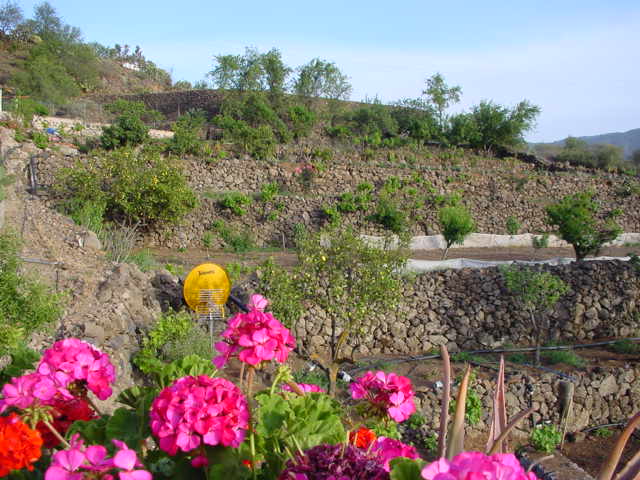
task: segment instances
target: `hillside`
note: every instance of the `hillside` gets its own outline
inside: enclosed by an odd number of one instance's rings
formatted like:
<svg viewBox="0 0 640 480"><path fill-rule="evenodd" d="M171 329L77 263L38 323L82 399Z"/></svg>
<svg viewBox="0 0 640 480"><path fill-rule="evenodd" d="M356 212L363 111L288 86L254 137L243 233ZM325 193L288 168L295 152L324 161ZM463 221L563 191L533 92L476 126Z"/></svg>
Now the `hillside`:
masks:
<svg viewBox="0 0 640 480"><path fill-rule="evenodd" d="M580 140L585 141L588 145L609 144L623 148L625 158L630 158L634 151L640 150L640 128L636 128L625 132L615 132L591 136L586 136L576 137ZM564 145L565 139L550 143L553 145Z"/></svg>

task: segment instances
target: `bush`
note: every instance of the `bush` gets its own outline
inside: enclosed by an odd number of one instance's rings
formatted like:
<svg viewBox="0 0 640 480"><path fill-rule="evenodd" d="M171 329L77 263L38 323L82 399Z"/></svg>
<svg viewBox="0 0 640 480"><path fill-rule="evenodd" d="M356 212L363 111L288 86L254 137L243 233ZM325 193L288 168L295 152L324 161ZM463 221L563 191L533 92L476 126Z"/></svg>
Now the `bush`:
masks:
<svg viewBox="0 0 640 480"><path fill-rule="evenodd" d="M204 149L204 143L201 137L201 131L206 122L205 114L201 111L193 111L179 117L177 121L172 126L174 135L169 141L167 148L169 152L179 155L199 155L203 153Z"/></svg>
<svg viewBox="0 0 640 480"><path fill-rule="evenodd" d="M532 245L535 249L548 248L549 240L549 233L546 232L541 235L532 237Z"/></svg>
<svg viewBox="0 0 640 480"><path fill-rule="evenodd" d="M35 145L37 147L41 149L46 149L49 145L49 138L47 134L40 132L32 132L31 134L31 138Z"/></svg>
<svg viewBox="0 0 640 480"><path fill-rule="evenodd" d="M271 182L266 184L262 185L259 197L262 202L268 203L275 199L280 193L280 188L277 182Z"/></svg>
<svg viewBox="0 0 640 480"><path fill-rule="evenodd" d="M307 136L311 132L316 120L316 114L301 104L291 107L288 111L289 119L291 126L292 133L294 138L297 139Z"/></svg>
<svg viewBox="0 0 640 480"><path fill-rule="evenodd" d="M339 201L336 206L339 212L344 213L352 213L358 211L364 211L367 207L371 200L371 196L367 192L363 192L356 194L350 192L346 192L341 195Z"/></svg>
<svg viewBox="0 0 640 480"><path fill-rule="evenodd" d="M406 213L400 209L396 202L390 199L390 197L386 195L381 195L378 200L376 208L376 212L368 217L368 220L378 223L387 229L397 234L399 234L406 230L408 223Z"/></svg>
<svg viewBox="0 0 640 480"><path fill-rule="evenodd" d="M626 354L636 354L640 350L640 346L636 343L628 339L623 339L617 341L609 347L610 349L617 353Z"/></svg>
<svg viewBox="0 0 640 480"><path fill-rule="evenodd" d="M620 213L614 211L607 213L604 221L600 221L596 218L601 215L599 206L595 199L593 192L584 192L566 196L561 201L546 208L549 224L558 228L558 232L562 239L571 244L574 249L577 260L582 260L588 255L597 255L605 243L615 240L622 230L613 219Z"/></svg>
<svg viewBox="0 0 640 480"><path fill-rule="evenodd" d="M559 430L554 425L546 425L542 426L538 426L532 431L530 439L532 445L536 450L547 453L552 453L562 440L562 436Z"/></svg>
<svg viewBox="0 0 640 480"><path fill-rule="evenodd" d="M287 328L292 328L305 310L302 304L302 292L300 291L298 278L277 264L271 258L260 264L256 271L260 273L257 277L259 283L255 290L262 292L271 300L270 310Z"/></svg>
<svg viewBox="0 0 640 480"><path fill-rule="evenodd" d="M49 116L49 110L42 104L30 98L16 97L9 105L9 111L13 112L22 122L22 125L27 128L31 126L34 116L38 115L41 116Z"/></svg>
<svg viewBox="0 0 640 480"><path fill-rule="evenodd" d="M519 230L520 230L521 226L517 219L513 216L509 216L507 219L506 224L506 229L508 234L511 235L517 235Z"/></svg>
<svg viewBox="0 0 640 480"><path fill-rule="evenodd" d="M235 253L245 253L256 247L255 246L251 234L247 231L238 232L228 226L221 220L213 222L212 226L222 238L224 242L231 251Z"/></svg>
<svg viewBox="0 0 640 480"><path fill-rule="evenodd" d="M137 115L133 113L127 113L118 117L114 123L110 126L103 128L103 133L100 139L102 147L108 150L112 150L121 147L138 145L149 139L148 133L149 129Z"/></svg>
<svg viewBox="0 0 640 480"><path fill-rule="evenodd" d="M258 159L265 159L273 157L275 154L276 139L270 126L261 126L257 128L250 127L244 120L237 120L228 116L222 116L216 118L214 122L218 126L223 129L225 139L238 145L248 154Z"/></svg>
<svg viewBox="0 0 640 480"><path fill-rule="evenodd" d="M475 224L468 210L461 204L456 206L445 206L438 211L438 216L442 234L446 242L446 248L443 255L444 260L448 251L451 246L455 244L462 244L467 236L475 230Z"/></svg>
<svg viewBox="0 0 640 480"><path fill-rule="evenodd" d="M54 185L55 192L64 199L63 206L67 211L73 211L75 207L84 203L104 203L106 215L108 219L149 225L160 222L176 223L197 205L197 197L188 185L180 169L172 159L164 158L159 154L142 151L138 152L128 149L120 149L95 158L88 159L85 163L78 162L73 168L63 168L58 171Z"/></svg>
<svg viewBox="0 0 640 480"><path fill-rule="evenodd" d="M53 292L46 286L38 281L20 273L21 263L18 256L21 243L15 234L7 232L0 232L0 356L12 353L26 342L32 333L43 329L59 319L63 311L63 296Z"/></svg>
<svg viewBox="0 0 640 480"><path fill-rule="evenodd" d="M138 266L142 272L148 272L159 268L158 264L155 260L152 253L147 249L143 249L135 253L129 254L126 260L128 263L132 263Z"/></svg>
<svg viewBox="0 0 640 480"><path fill-rule="evenodd" d="M533 127L536 119L541 109L525 100L521 102L512 109L507 108L489 101L483 101L472 109L471 118L476 128L469 140L473 147L489 149L499 146L513 147L524 143L523 134Z"/></svg>
<svg viewBox="0 0 640 480"><path fill-rule="evenodd" d="M220 206L229 210L234 214L238 216L244 216L247 212L247 207L251 205L252 201L251 197L239 192L228 192L230 193L225 193L220 201Z"/></svg>
<svg viewBox="0 0 640 480"><path fill-rule="evenodd" d="M563 364L574 367L579 368L585 366L586 363L584 359L579 356L574 352L570 350L554 350L550 351L547 351L542 354L542 357L549 363L554 365L559 364Z"/></svg>

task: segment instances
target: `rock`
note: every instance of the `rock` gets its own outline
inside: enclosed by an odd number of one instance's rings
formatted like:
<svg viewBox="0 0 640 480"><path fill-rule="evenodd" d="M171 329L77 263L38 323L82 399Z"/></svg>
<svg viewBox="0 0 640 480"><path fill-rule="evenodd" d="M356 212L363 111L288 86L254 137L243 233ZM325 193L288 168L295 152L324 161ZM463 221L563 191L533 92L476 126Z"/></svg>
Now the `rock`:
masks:
<svg viewBox="0 0 640 480"><path fill-rule="evenodd" d="M87 231L83 237L83 247L96 251L102 250L102 245L100 241L95 233L91 231Z"/></svg>
<svg viewBox="0 0 640 480"><path fill-rule="evenodd" d="M614 375L608 375L601 383L599 389L599 394L601 398L610 395L617 393L618 390L616 381Z"/></svg>
<svg viewBox="0 0 640 480"><path fill-rule="evenodd" d="M92 340L92 343L100 344L104 343L105 337L105 332L104 328L94 323L84 323L84 335Z"/></svg>

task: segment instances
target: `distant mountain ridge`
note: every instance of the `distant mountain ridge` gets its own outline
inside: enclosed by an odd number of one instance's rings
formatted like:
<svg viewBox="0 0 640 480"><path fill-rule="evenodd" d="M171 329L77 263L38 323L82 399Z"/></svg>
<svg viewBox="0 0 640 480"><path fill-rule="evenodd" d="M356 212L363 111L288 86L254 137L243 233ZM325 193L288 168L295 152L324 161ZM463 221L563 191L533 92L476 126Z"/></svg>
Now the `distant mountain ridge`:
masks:
<svg viewBox="0 0 640 480"><path fill-rule="evenodd" d="M590 136L586 136L576 137L591 145L596 144L609 144L621 147L623 148L625 157L629 158L635 150L640 150L640 127L626 132L616 132ZM563 146L565 139L554 142L551 142L551 144Z"/></svg>

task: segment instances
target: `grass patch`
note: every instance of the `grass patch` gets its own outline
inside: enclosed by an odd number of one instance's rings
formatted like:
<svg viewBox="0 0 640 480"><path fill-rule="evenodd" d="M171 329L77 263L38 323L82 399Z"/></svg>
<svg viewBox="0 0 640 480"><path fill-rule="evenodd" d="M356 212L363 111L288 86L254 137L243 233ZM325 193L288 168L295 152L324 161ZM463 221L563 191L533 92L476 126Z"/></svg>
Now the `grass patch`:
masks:
<svg viewBox="0 0 640 480"><path fill-rule="evenodd" d="M628 339L622 339L617 341L613 344L609 346L610 350L611 350L617 353L624 354L637 354L640 350L640 345Z"/></svg>
<svg viewBox="0 0 640 480"><path fill-rule="evenodd" d="M563 364L574 367L578 368L586 366L586 361L581 357L574 352L570 350L558 350L556 351L551 351L543 352L541 356L547 363L555 365L559 364Z"/></svg>

